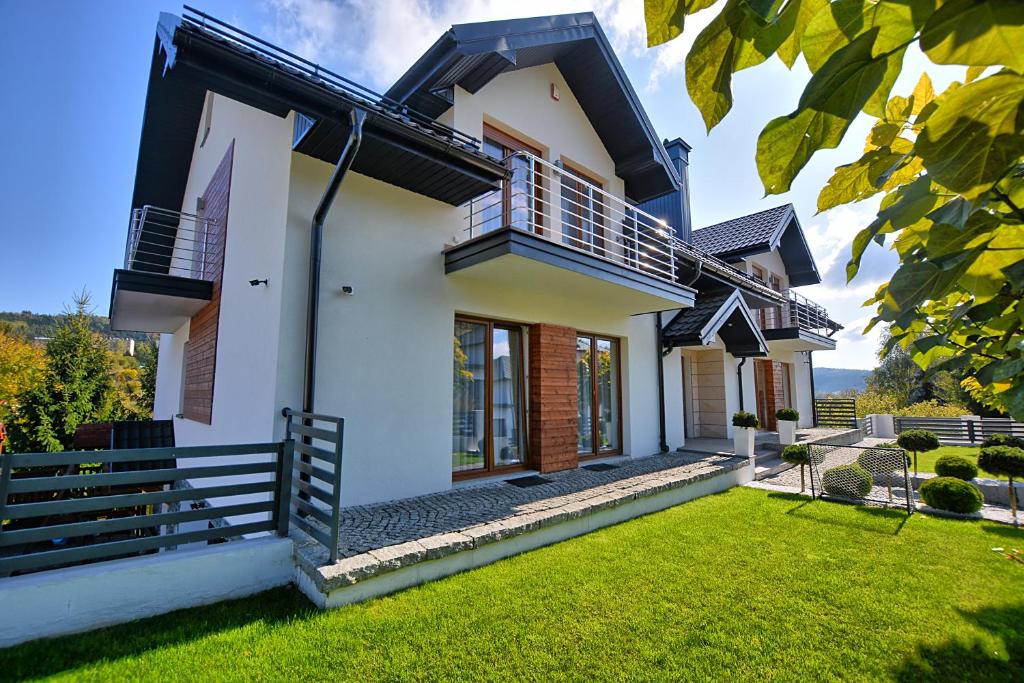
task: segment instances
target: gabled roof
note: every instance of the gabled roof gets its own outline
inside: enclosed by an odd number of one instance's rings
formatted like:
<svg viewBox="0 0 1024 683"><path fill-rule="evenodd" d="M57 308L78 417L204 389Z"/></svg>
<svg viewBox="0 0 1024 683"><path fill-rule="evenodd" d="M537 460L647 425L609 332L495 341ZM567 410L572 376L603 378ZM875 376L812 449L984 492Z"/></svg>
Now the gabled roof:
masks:
<svg viewBox="0 0 1024 683"><path fill-rule="evenodd" d="M367 89L196 10L187 9L181 17L163 12L158 21L149 77L132 206L138 208L148 204L174 210L181 207L207 89L283 118L292 110L303 113L296 121L304 127L294 143L294 150L335 164L347 133L348 114L355 106L367 112L363 141L352 170L456 206L499 185L505 173L504 167L478 149L478 141L389 101Z"/></svg>
<svg viewBox="0 0 1024 683"><path fill-rule="evenodd" d="M679 189L680 181L674 168L598 21L591 12L456 25L442 35L388 91L386 96L436 118L453 105L452 88L457 85L474 94L501 73L552 63L559 69L616 165L616 174L625 180L626 194L634 201L645 201Z"/></svg>
<svg viewBox="0 0 1024 683"><path fill-rule="evenodd" d="M693 245L727 261L737 261L746 257L778 249L787 269L787 275L792 286L797 286L820 283L821 279L792 204L787 204L733 219L702 228L692 233Z"/></svg>
<svg viewBox="0 0 1024 683"><path fill-rule="evenodd" d="M703 295L698 294L697 300L692 308L682 310L663 330L663 341L667 347L707 346L715 341L716 336L721 337L729 353L736 357L768 355L768 345L738 289L728 292Z"/></svg>

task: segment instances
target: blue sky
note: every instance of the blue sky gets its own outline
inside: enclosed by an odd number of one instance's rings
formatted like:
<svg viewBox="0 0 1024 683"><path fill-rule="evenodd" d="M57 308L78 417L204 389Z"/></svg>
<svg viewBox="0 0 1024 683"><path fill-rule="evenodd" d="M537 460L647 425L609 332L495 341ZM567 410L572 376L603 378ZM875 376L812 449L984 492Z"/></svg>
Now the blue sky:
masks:
<svg viewBox="0 0 1024 683"><path fill-rule="evenodd" d="M816 195L837 165L857 159L871 121L864 117L855 123L841 148L817 154L786 195L765 197L753 163L757 134L769 119L793 110L808 74L800 62L790 74L777 59L735 76L735 109L709 137L685 91L682 62L689 44L712 16L708 10L692 17L684 37L651 51L644 46L642 1L577 0L455 0L439 3L422 0L256 0L249 2L194 0L200 8L383 91L449 24L591 9L598 15L661 137L681 137L691 144L692 213L695 228L790 201L795 205L826 282L800 291L826 306L847 328L840 336L840 351L815 354L816 366L874 368L876 337L859 334L871 313L859 306L895 268L895 256L877 247L870 252L863 274L848 288L841 273L853 235L874 216L877 200L815 216ZM181 5L147 0L93 2L39 1L0 3L0 92L5 93L2 121L4 155L0 161L0 232L0 309L58 313L78 289L89 289L99 313L107 310L112 271L123 259L147 77L158 12L180 12ZM910 90L917 76L905 73L896 91ZM924 58L910 55L906 71L918 72Z"/></svg>

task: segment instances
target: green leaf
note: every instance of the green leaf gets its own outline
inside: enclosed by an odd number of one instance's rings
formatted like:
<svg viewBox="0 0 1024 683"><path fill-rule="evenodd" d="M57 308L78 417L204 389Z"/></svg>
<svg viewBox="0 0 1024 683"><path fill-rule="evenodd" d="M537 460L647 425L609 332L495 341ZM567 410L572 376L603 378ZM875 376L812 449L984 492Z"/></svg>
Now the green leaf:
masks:
<svg viewBox="0 0 1024 683"><path fill-rule="evenodd" d="M858 37L874 29L878 29L879 35L874 44L872 56L878 56L905 46L914 38L934 7L934 0L880 0L874 3L863 0L839 0L830 4L828 8L815 14L808 25L802 40L802 51L812 72L818 71L836 51L849 44Z"/></svg>
<svg viewBox="0 0 1024 683"><path fill-rule="evenodd" d="M898 188L884 199L878 217L853 239L851 258L846 269L848 283L854 278L858 271L863 254L872 239L880 235L907 228L921 220L941 202L948 201L950 197L940 195L933 191L932 184L929 178L921 177L909 184Z"/></svg>
<svg viewBox="0 0 1024 683"><path fill-rule="evenodd" d="M878 193L880 189L875 183L883 174L904 157L902 153L894 152L887 147L866 152L857 162L835 168L834 174L819 194L817 204L818 212L825 211L839 205L859 201Z"/></svg>
<svg viewBox="0 0 1024 683"><path fill-rule="evenodd" d="M925 106L931 103L935 98L935 92L929 75L925 72L923 72L911 95L911 115L917 116L921 113Z"/></svg>
<svg viewBox="0 0 1024 683"><path fill-rule="evenodd" d="M976 198L989 189L1024 152L1024 77L1010 72L1002 72L973 82L941 96L936 109L929 117L915 143L915 151L922 159L926 168L936 181L970 199Z"/></svg>
<svg viewBox="0 0 1024 683"><path fill-rule="evenodd" d="M922 29L920 40L921 48L932 61L939 64L960 64L969 66L1004 65L1024 74L1024 4L1019 0L949 0L934 12Z"/></svg>
<svg viewBox="0 0 1024 683"><path fill-rule="evenodd" d="M984 303L999 294L1008 279L1005 270L1024 260L1024 227L1004 224L992 229L991 238L982 243L984 249L973 261L964 274L961 285L966 290L972 293L978 303Z"/></svg>
<svg viewBox="0 0 1024 683"><path fill-rule="evenodd" d="M903 263L890 280L883 305L894 312L907 312L927 301L942 298L955 285L966 270L973 253L964 253L961 257L943 266L929 261Z"/></svg>
<svg viewBox="0 0 1024 683"><path fill-rule="evenodd" d="M653 47L672 40L683 32L685 16L694 13L711 6L717 0L644 0L644 10L647 33L647 39L648 47Z"/></svg>
<svg viewBox="0 0 1024 683"><path fill-rule="evenodd" d="M882 118L886 115L887 100L892 89L902 70L906 46L888 55L885 62L886 68L880 84L865 104L863 110L866 113L877 118Z"/></svg>
<svg viewBox="0 0 1024 683"><path fill-rule="evenodd" d="M760 134L757 146L757 166L766 194L777 194L788 191L794 178L818 149L837 147L851 123L880 84L886 71L886 60L872 57L872 46L879 30L875 29L862 35L836 53L812 76L801 97L797 110L787 116L779 117L771 121Z"/></svg>
<svg viewBox="0 0 1024 683"><path fill-rule="evenodd" d="M723 10L698 36L686 59L686 80L688 92L701 114L708 132L723 119L732 106L731 79L733 73L761 63L772 55L785 38L786 27L779 22L763 25L745 8L744 0L728 0Z"/></svg>
<svg viewBox="0 0 1024 683"><path fill-rule="evenodd" d="M827 7L829 0L791 0L785 7L780 15L779 22L788 27L786 40L778 47L777 54L786 66L791 69L800 53L802 40L807 27L813 17L820 11Z"/></svg>
<svg viewBox="0 0 1024 683"><path fill-rule="evenodd" d="M966 73L965 78L965 82L969 83L975 80L983 74L987 67L983 65L981 66L974 66L968 67Z"/></svg>

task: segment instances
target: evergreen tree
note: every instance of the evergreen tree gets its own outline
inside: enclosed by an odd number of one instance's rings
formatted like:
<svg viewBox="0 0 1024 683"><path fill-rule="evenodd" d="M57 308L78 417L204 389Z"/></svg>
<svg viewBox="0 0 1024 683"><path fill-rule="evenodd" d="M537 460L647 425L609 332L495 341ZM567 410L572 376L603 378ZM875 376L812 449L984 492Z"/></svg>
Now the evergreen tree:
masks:
<svg viewBox="0 0 1024 683"><path fill-rule="evenodd" d="M17 410L9 430L10 445L13 452L52 452L71 448L75 429L81 424L109 419L113 399L114 387L107 341L93 330L89 295L84 291L74 297L74 309L67 314L46 347L46 365L42 379L18 398Z"/></svg>

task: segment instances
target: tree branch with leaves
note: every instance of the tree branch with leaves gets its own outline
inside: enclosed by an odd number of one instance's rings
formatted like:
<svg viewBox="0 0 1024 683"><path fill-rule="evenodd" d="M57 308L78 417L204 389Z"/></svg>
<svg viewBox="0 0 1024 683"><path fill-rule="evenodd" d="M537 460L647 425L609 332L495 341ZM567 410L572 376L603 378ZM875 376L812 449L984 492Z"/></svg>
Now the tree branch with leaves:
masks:
<svg viewBox="0 0 1024 683"><path fill-rule="evenodd" d="M839 147L854 119L863 112L875 118L861 157L837 168L817 199L819 212L883 194L877 217L854 236L846 276L853 281L870 244L889 245L899 254L900 266L865 304L876 308L866 332L879 323L889 326L888 350L900 345L928 373L956 370L964 375L963 386L979 402L1024 420L1024 197L1024 3L1019 0L726 0L712 22L698 35L686 59L686 85L710 132L732 108L731 75L777 56L791 69L801 55L812 73L793 113L770 120L759 135L755 162L767 195L784 193L817 150ZM710 0L644 0L649 46L657 45L681 35L687 16L714 5ZM964 78L937 94L927 73L922 71L911 94L891 96L909 46L916 45L934 64L966 66Z"/></svg>

